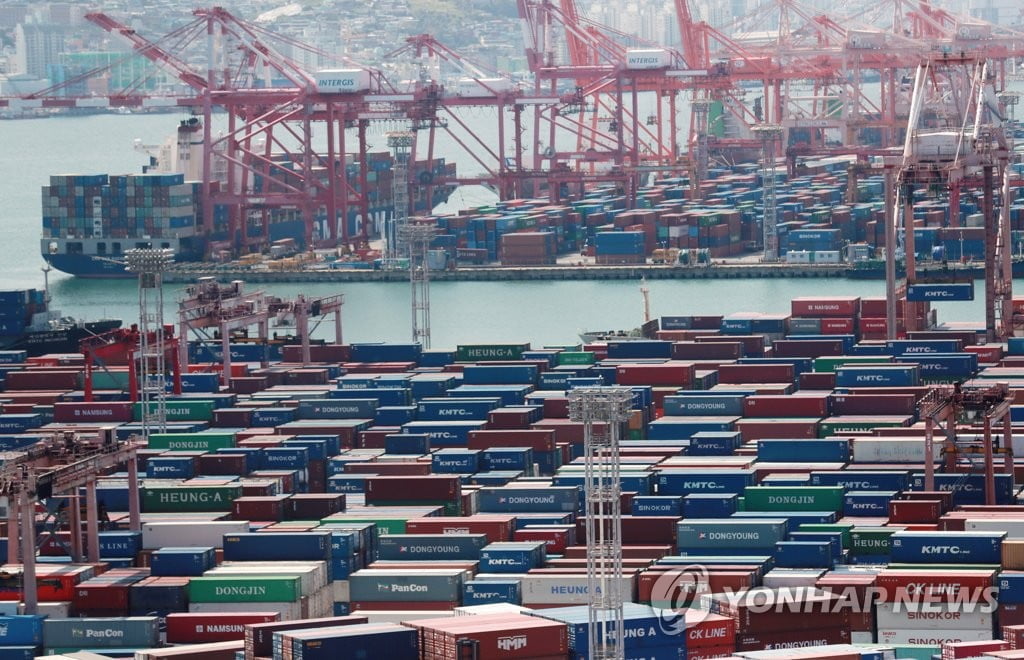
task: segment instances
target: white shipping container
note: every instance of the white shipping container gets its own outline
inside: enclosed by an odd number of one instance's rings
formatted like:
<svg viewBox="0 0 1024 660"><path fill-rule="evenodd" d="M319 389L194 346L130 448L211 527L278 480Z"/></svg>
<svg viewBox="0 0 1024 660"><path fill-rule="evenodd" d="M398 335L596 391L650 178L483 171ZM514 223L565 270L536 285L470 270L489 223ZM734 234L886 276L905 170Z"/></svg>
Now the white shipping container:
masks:
<svg viewBox="0 0 1024 660"><path fill-rule="evenodd" d="M318 591L328 587L326 562L228 562L221 565L204 573L203 577L278 576L289 576L300 577L301 583L301 595L306 596L311 596Z"/></svg>
<svg viewBox="0 0 1024 660"><path fill-rule="evenodd" d="M317 71L315 75L317 90L322 93L355 93L369 90L371 81L369 72L362 69L326 69Z"/></svg>
<svg viewBox="0 0 1024 660"><path fill-rule="evenodd" d="M787 250L785 257L786 262L792 264L809 264L811 261L811 254L809 251L793 250Z"/></svg>
<svg viewBox="0 0 1024 660"><path fill-rule="evenodd" d="M36 614L47 617L51 619L66 618L70 618L72 609L72 602L38 602ZM25 614L25 603L17 603L18 614Z"/></svg>
<svg viewBox="0 0 1024 660"><path fill-rule="evenodd" d="M455 616L452 610L435 611L418 611L392 610L388 611L368 610L357 610L352 613L367 617L369 624L389 623L400 624L404 622L422 619L444 618Z"/></svg>
<svg viewBox="0 0 1024 660"><path fill-rule="evenodd" d="M143 542L143 549L151 550L166 547L209 547L222 548L224 534L248 533L249 529L249 521L182 521L180 522L152 522L142 524Z"/></svg>
<svg viewBox="0 0 1024 660"><path fill-rule="evenodd" d="M847 35L847 44L850 48L857 49L883 49L886 45L885 34L880 31L858 30L848 30Z"/></svg>
<svg viewBox="0 0 1024 660"><path fill-rule="evenodd" d="M994 634L991 629L967 630L928 630L906 629L878 629L878 644L906 644L930 646L938 647L943 644L992 640Z"/></svg>
<svg viewBox="0 0 1024 660"><path fill-rule="evenodd" d="M853 463L919 463L925 461L925 438L854 438L852 442L853 452ZM942 443L940 438L933 443L933 459L937 460L941 457Z"/></svg>
<svg viewBox="0 0 1024 660"><path fill-rule="evenodd" d="M484 97L493 96L497 93L504 93L512 90L512 85L511 81L505 78L460 78L457 82L456 91L459 96L470 97Z"/></svg>
<svg viewBox="0 0 1024 660"><path fill-rule="evenodd" d="M956 33L958 38L966 40L978 40L991 38L992 34L992 30L991 25L984 23L961 22L956 25Z"/></svg>
<svg viewBox="0 0 1024 660"><path fill-rule="evenodd" d="M962 154L969 152L971 148L969 136L961 136L960 131L937 131L919 132L914 136L913 145L914 152L919 159L926 161L952 161L958 152Z"/></svg>
<svg viewBox="0 0 1024 660"><path fill-rule="evenodd" d="M332 582L332 598L333 602L346 603L350 601L350 585L348 580L337 580Z"/></svg>
<svg viewBox="0 0 1024 660"><path fill-rule="evenodd" d="M765 574L763 581L763 586L767 588L800 587L814 587L817 581L826 571L814 569L809 570L801 569L774 569Z"/></svg>
<svg viewBox="0 0 1024 660"><path fill-rule="evenodd" d="M494 603L490 604L466 606L458 607L454 609L454 616L460 616L492 615L495 614L519 614L528 612L531 610L509 603Z"/></svg>
<svg viewBox="0 0 1024 660"><path fill-rule="evenodd" d="M841 256L839 251L815 251L812 256L812 261L815 263L839 264L841 260Z"/></svg>
<svg viewBox="0 0 1024 660"><path fill-rule="evenodd" d="M666 68L670 65L671 61L668 51L661 49L628 49L626 52L626 68L630 70L646 70Z"/></svg>
<svg viewBox="0 0 1024 660"><path fill-rule="evenodd" d="M967 519L965 522L965 531L1002 531L1007 533L1007 540L1024 540L1024 519L991 519L984 518L980 519Z"/></svg>
<svg viewBox="0 0 1024 660"><path fill-rule="evenodd" d="M587 577L583 575L527 575L521 581L522 602L527 607L531 604L552 604L583 605L588 603L588 590ZM632 601L635 594L635 577L622 577L620 584L620 591L625 601Z"/></svg>
<svg viewBox="0 0 1024 660"><path fill-rule="evenodd" d="M297 600L296 602L244 602L226 603L222 602L210 603L189 603L189 613L255 612L278 612L282 621L295 620L305 618L303 604Z"/></svg>
<svg viewBox="0 0 1024 660"><path fill-rule="evenodd" d="M877 603L876 622L879 630L925 630L929 631L992 630L994 619L993 613L984 611L983 603L979 603L972 611L957 604L928 603L923 605L919 603Z"/></svg>

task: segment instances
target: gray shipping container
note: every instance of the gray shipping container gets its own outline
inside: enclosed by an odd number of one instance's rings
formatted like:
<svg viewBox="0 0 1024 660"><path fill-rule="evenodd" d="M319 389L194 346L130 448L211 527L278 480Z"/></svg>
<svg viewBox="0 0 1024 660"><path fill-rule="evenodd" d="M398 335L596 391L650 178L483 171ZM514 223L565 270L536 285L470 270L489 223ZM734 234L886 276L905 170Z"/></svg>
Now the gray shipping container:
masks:
<svg viewBox="0 0 1024 660"><path fill-rule="evenodd" d="M117 617L115 618L90 618L46 619L43 623L43 636L44 646L48 648L147 648L159 646L159 621L157 617Z"/></svg>
<svg viewBox="0 0 1024 660"><path fill-rule="evenodd" d="M351 601L386 601L390 602L421 601L456 602L460 600L466 571L451 569L432 570L424 569L415 571L373 570L361 570L352 574L349 579Z"/></svg>
<svg viewBox="0 0 1024 660"><path fill-rule="evenodd" d="M718 519L702 519L692 522L681 522L677 524L678 548L774 548L776 542L786 540L787 520L773 518L752 520Z"/></svg>

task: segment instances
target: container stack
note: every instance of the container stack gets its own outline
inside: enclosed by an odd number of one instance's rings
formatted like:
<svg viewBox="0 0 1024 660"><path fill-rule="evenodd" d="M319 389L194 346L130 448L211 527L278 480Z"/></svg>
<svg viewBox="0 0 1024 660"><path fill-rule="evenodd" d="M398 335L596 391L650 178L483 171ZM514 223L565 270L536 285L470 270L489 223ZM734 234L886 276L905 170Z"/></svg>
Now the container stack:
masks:
<svg viewBox="0 0 1024 660"><path fill-rule="evenodd" d="M990 482L938 442L928 456L918 403L936 383L955 383L968 394L1005 382L1011 393L1024 386L1024 340L981 345L970 331L936 329L895 340L863 340L856 332L826 333L822 325L836 319L858 327L866 308L863 299L833 297L793 301L793 315L732 314L664 317L657 337L542 348L525 343L463 344L451 350L425 350L413 343L366 343L319 347L318 363L249 364L225 386L196 377L193 391L170 398L168 428L140 448L142 534L121 529L129 511L128 479L120 472L97 479L97 498L114 528L100 533L100 564L70 563L66 525L40 547L37 578L44 632L41 650L28 620L11 621L8 645L0 622L0 645L47 653L69 649L50 623L84 615L120 632L125 617L163 615L171 643L232 645L233 654L252 629L263 631L262 654L313 654L397 644L408 657L447 657L456 643L507 657L583 657L588 604L585 427L568 416L572 388L611 382L633 394L620 448L622 557L628 657L706 658L814 646L813 657L849 654L837 645L872 643L902 654L905 645L921 644L928 655L968 653L1024 624L1024 552L1019 461L1010 457ZM122 389L98 390L90 403L79 389L84 366L79 356L30 357L13 351L0 353L4 390L0 413L0 444L12 459L55 433L72 431L89 438L108 426L122 440L140 432L139 413ZM22 595L18 566L7 566L0 584L2 611L13 614ZM964 415L952 422L961 444L982 442L986 421ZM1006 403L1012 442L1024 417L1024 405ZM102 648L116 641L85 636L76 648ZM173 652L134 639L147 658ZM498 608L504 619L491 622L477 608ZM926 486L925 465L935 464L934 486ZM223 653L225 649L190 648L188 653Z"/></svg>
<svg viewBox="0 0 1024 660"><path fill-rule="evenodd" d="M50 177L50 185L42 189L44 238L93 238L128 239L145 236L152 238L189 237L196 235L196 221L193 185L185 182L182 174L135 174L131 175L59 175ZM135 246L125 243L122 250Z"/></svg>
<svg viewBox="0 0 1024 660"><path fill-rule="evenodd" d="M595 256L599 265L625 265L642 263L646 262L645 239L643 233L634 231L606 231L596 233Z"/></svg>
<svg viewBox="0 0 1024 660"><path fill-rule="evenodd" d="M556 238L554 233L548 232L518 232L502 235L501 240L501 264L507 266L529 266L554 265L556 256Z"/></svg>
<svg viewBox="0 0 1024 660"><path fill-rule="evenodd" d="M0 336L20 336L33 321L33 316L46 311L45 292L32 289L16 290L0 291Z"/></svg>

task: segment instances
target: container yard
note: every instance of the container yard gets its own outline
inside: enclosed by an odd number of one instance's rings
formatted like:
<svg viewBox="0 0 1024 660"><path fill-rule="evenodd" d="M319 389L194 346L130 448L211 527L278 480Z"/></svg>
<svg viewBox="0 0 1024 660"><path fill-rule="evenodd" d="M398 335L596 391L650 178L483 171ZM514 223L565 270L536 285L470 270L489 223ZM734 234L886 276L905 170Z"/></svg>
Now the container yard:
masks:
<svg viewBox="0 0 1024 660"><path fill-rule="evenodd" d="M789 315L661 316L653 338L552 347L508 342L425 349L418 343L314 344L305 363L301 346L228 345L235 357L227 372L191 347L178 393L150 405L164 408L163 428L154 427L154 409L133 402L123 366L108 365L105 380L85 376L85 355L0 352L3 482L11 503L5 523L7 561L0 586L0 649L14 658L88 651L103 657L380 657L384 652L404 658L590 658L590 614L605 601L591 593L589 553L602 546L588 473L596 468L588 449L599 431L616 437L615 488L619 567L595 583L622 596L622 658L760 657L767 651L811 657L1013 657L1024 628L1024 533L1018 452L1024 341L986 342L983 333L939 324L888 339L876 329L885 300L853 297L793 299ZM620 422L580 418L580 399L610 389L622 394Z"/></svg>
<svg viewBox="0 0 1024 660"><path fill-rule="evenodd" d="M525 75L487 71L425 33L407 39L385 57L408 59L376 69L285 38L218 7L197 10L168 38L152 41L116 16L91 12L83 18L171 76L160 92L100 90L79 98L83 75L27 98L0 98L0 109L180 107L192 113L141 175L56 174L43 189L43 256L56 267L80 276L138 278L138 322L86 337L68 352L0 349L0 658L252 659L543 660L950 660L1023 657L1024 634L1024 438L1024 300L1011 292L1024 238L1024 166L1015 147L1017 94L1006 85L1024 51L1021 34L922 3L893 12L893 25L862 25L858 16L814 16L780 1L757 17L757 27L781 25L778 40L724 34L676 0L678 48L648 46L582 15L573 1L519 0ZM689 299L673 315L653 318L645 280L640 328L580 333L581 341L554 346L481 331L471 344L431 345L430 274L451 278L884 276L885 298L836 293L792 299L786 313L709 313ZM243 279L289 279L404 279L410 283L411 333L407 342L354 342L342 336L342 294L285 299L243 290ZM984 320L944 323L934 302L975 300L975 275L984 280ZM434 212L461 186L482 187L498 200ZM175 324L165 322L164 281L188 281ZM333 316L334 340L310 339ZM465 151L458 165L440 150L444 143Z"/></svg>

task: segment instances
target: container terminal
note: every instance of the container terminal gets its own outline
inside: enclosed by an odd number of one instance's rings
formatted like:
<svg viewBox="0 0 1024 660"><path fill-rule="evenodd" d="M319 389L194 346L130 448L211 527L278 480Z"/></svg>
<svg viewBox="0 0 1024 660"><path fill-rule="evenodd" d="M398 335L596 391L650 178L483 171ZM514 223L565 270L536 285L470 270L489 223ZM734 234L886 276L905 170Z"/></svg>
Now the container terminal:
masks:
<svg viewBox="0 0 1024 660"><path fill-rule="evenodd" d="M660 263L690 265L755 254L765 264L846 264L852 276L884 276L884 255L893 251L905 265L992 261L984 245L997 243L1010 254L1021 250L1020 166L1014 153L1016 60L1024 54L1022 33L920 4L892 11L898 25L862 26L863 18L813 17L790 3L770 3L765 23L789 26L775 41L736 41L693 17L685 0L675 2L683 49L642 47L581 18L573 1L524 0L517 4L532 83L484 69L426 34L411 37L388 55L388 70L345 63L308 73L292 59L266 54L304 49L290 40L279 52L275 35L220 8L196 10L169 50L102 12L85 17L176 78L166 94L144 93L136 86L105 96L79 96L78 78L25 98L0 98L0 109L30 113L103 107L191 109L166 145L144 148L153 158L145 173L59 174L43 188L41 253L54 267L84 277L126 277L123 251L145 246L175 250L178 259L299 273L309 269L307 251L325 248L315 259L318 268L400 268L407 255L401 229L410 222L435 226L430 262L440 270L468 265L547 266L573 254L601 265ZM499 201L434 217L431 210L464 186L484 186ZM196 69L211 49L237 59L238 76ZM462 169L438 153L444 141L457 144ZM886 239L886 216L896 205L896 236ZM415 80L400 80L393 71L416 71ZM213 31L224 35L217 45L206 42ZM985 180L983 159L994 168Z"/></svg>
<svg viewBox="0 0 1024 660"><path fill-rule="evenodd" d="M1012 95L1004 86L1020 47L1014 34L922 4L906 7L908 28L860 29L858 20L794 19L786 48L732 43L675 2L684 49L626 47L598 28L581 30L574 2L519 1L534 90L473 74L463 94L448 94L426 75L406 91L366 68L324 69L313 77L261 46L268 38L222 9L200 10L178 36L218 34L274 73L281 84L250 90L213 67L196 75L182 59L102 13L88 19L173 69L191 90L183 105L202 108L199 175L136 184L125 232L178 230L188 187L205 235L224 217L227 237L202 249L231 261L267 241L270 226L293 212L304 235L286 238L305 252L318 236L347 261L380 260L381 270L405 270L413 296L410 343L345 343L341 318L344 297L279 299L205 276L184 289L176 319L164 319L163 283L175 254L153 234L108 256L139 281L139 321L86 339L73 354L0 351L0 422L7 561L0 573L0 650L11 657L260 658L642 658L855 659L1017 657L1024 639L1024 567L1018 426L1024 423L1024 338L1016 336L1024 301L1012 295L1012 219L1017 190ZM828 296L794 299L789 314L702 315L689 308L595 342L541 347L496 336L442 350L431 347L429 290L433 249L529 268L549 266L553 254L592 249L596 267L636 267L655 251L732 256L737 242L755 242L764 262L834 263L838 237L854 244L871 223L884 254L886 298ZM385 249L371 256L368 200L339 175L350 125L366 155L365 128L373 120L409 122L391 137L393 179L427 187L482 182L501 191L495 208L447 218L410 215L408 186L393 186L391 217L380 218ZM457 105L494 107L513 115L514 129L498 131L496 168L482 177L408 175L435 132L455 124ZM861 219L834 213L838 181L776 177L777 154L787 158L854 155L847 170L884 202ZM986 318L970 324L941 323L931 302L973 299L975 282L932 280L917 255L961 262L970 250L981 255ZM50 228L77 231L83 199L52 184ZM694 120L683 160L675 105L686 93ZM744 153L761 159L753 171L712 167L713 158ZM398 50L460 59L423 34ZM701 211L718 192L735 208L761 195L750 220L732 208ZM260 156L286 133L300 138L291 158ZM736 89L753 80L764 93L756 113L737 98ZM103 190L87 202L100 240L106 223ZM575 115L576 147L565 147L553 127ZM229 113L229 138L213 136L214 106ZM872 103L859 74L877 71L881 102ZM545 122L548 138L521 143L524 125ZM327 151L312 148L310 122L326 125ZM789 93L792 80L816 82L809 102ZM657 110L644 118L637 107L640 93L657 94ZM312 326L334 322L333 341L312 341ZM60 106L53 98L14 99L20 108ZM294 326L292 341L267 340L280 322ZM218 147L229 166L223 188L215 175ZM165 199L138 188L183 186ZM786 197L803 187L815 193L805 201ZM565 27L568 60L556 55Z"/></svg>

